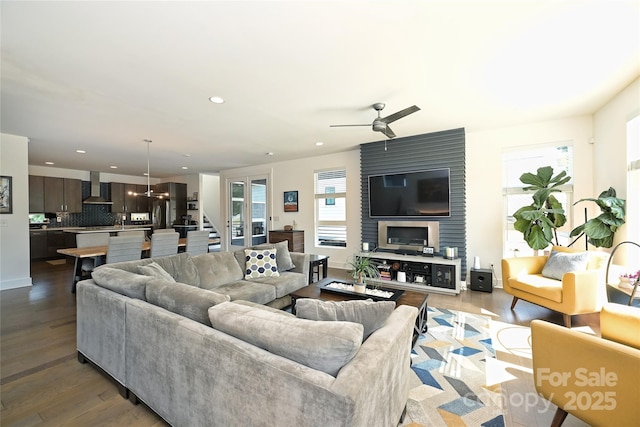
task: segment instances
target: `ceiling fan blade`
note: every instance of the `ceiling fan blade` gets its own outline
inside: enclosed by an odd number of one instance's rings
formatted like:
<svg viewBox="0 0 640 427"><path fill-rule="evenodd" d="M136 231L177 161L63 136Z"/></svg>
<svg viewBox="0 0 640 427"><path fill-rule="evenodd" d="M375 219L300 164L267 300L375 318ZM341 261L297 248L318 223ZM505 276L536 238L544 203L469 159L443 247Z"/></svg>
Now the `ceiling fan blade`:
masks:
<svg viewBox="0 0 640 427"><path fill-rule="evenodd" d="M389 126L386 126L384 130L381 132L384 133L389 139L396 137L396 134L391 130Z"/></svg>
<svg viewBox="0 0 640 427"><path fill-rule="evenodd" d="M379 119L383 121L388 124L393 122L408 115L420 110L420 108L415 105L402 110L397 112L386 117Z"/></svg>
<svg viewBox="0 0 640 427"><path fill-rule="evenodd" d="M361 126L371 126L371 124L345 124L343 125L330 125L330 127L344 127Z"/></svg>

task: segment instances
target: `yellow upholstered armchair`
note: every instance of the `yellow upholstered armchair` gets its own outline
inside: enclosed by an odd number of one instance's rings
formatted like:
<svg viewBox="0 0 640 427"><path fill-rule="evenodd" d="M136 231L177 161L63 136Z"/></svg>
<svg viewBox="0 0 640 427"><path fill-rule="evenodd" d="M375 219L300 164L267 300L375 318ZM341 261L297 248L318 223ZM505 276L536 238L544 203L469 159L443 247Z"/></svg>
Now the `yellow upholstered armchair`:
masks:
<svg viewBox="0 0 640 427"><path fill-rule="evenodd" d="M606 302L606 289L604 281L604 268L606 264L607 254L591 250L587 255L586 269L579 271L571 271L563 274L561 280L549 278L541 275L549 256L533 256L513 258L506 258L502 260L502 268L503 290L513 296L511 307L512 311L520 299L536 304L563 314L565 326L571 327L571 316L574 315L599 312L603 303ZM552 251L578 253L578 251L559 246L554 246Z"/></svg>
<svg viewBox="0 0 640 427"><path fill-rule="evenodd" d="M640 308L609 303L604 306L600 314L601 337L570 329L541 320L531 321L533 370L535 386L538 393L558 407L551 426L560 426L569 413L593 426L625 426L638 425L640 418L640 400L638 396L638 385L640 381Z"/></svg>

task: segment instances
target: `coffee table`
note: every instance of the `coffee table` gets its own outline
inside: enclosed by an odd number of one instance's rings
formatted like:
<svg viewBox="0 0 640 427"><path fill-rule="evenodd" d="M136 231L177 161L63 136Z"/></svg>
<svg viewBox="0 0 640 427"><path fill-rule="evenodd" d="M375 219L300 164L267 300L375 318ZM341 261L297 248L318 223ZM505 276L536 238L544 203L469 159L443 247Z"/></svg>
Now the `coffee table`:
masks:
<svg viewBox="0 0 640 427"><path fill-rule="evenodd" d="M324 279L317 283L312 284L291 293L290 296L292 300L291 307L292 314L295 314L295 308L296 300L302 298L309 298L318 299L324 301L344 301L357 299L349 295L330 292L321 292L320 286L336 281L340 282L351 283L344 280L329 277ZM404 292L396 302L397 306L403 304L418 308L418 315L414 326L414 330L412 346L420 334L427 331L427 299L429 294L411 290L404 290Z"/></svg>

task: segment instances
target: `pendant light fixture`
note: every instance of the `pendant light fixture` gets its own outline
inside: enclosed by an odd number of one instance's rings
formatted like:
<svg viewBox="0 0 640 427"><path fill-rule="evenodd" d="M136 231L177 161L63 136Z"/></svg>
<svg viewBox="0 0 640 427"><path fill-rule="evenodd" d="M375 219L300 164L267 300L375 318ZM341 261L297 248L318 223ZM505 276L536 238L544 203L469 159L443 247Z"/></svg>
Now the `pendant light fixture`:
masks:
<svg viewBox="0 0 640 427"><path fill-rule="evenodd" d="M145 196L151 198L151 197L158 198L163 199L161 198L169 197L169 193L154 193L150 186L150 145L153 141L149 139L143 139L147 144L147 190L143 193L129 192L130 195L139 196Z"/></svg>

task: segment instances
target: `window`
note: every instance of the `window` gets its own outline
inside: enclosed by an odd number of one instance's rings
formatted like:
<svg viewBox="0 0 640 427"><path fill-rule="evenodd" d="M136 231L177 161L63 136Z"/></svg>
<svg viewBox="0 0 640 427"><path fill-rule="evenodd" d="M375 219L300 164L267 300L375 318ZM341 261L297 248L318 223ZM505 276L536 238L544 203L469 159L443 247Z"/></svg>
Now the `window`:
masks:
<svg viewBox="0 0 640 427"><path fill-rule="evenodd" d="M346 247L347 226L346 219L346 169L319 171L315 172L315 202L316 246L329 246Z"/></svg>
<svg viewBox="0 0 640 427"><path fill-rule="evenodd" d="M521 182L519 178L524 173L530 172L535 174L538 168L545 166L553 167L554 176L563 171L573 178L573 148L569 143L520 148L503 153L503 187L504 205L506 220L506 228L504 236L504 256L508 257L533 255L533 251L524 240L522 233L514 229L514 219L513 214L521 207L532 204L533 191L527 191L523 189L526 185ZM558 229L558 243L565 246L570 243L569 234L572 228L572 220L571 215L573 200L573 185L572 180L558 189L562 191L553 194L563 206L567 220L564 226Z"/></svg>

